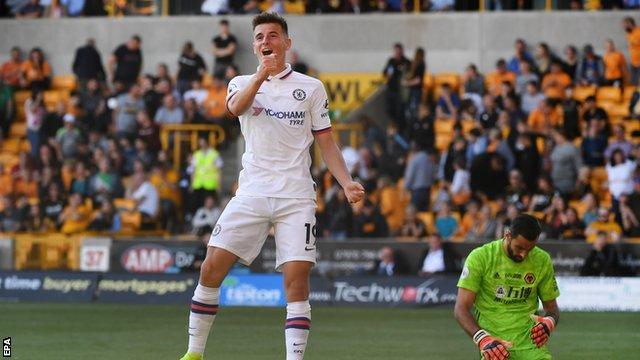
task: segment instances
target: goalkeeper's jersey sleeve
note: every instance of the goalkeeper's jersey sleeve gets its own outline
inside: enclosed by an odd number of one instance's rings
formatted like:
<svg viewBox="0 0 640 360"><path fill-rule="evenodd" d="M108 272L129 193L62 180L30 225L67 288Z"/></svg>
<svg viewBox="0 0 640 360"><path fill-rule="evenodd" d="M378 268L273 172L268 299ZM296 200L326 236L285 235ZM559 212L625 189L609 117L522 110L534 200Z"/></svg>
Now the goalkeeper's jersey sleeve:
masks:
<svg viewBox="0 0 640 360"><path fill-rule="evenodd" d="M494 335L514 343L513 350L523 350L536 348L529 338L529 332L534 322L529 318L538 308L538 299L545 301L552 300L558 297L559 293L550 256L547 252L537 247L531 250L523 262L519 263L515 262L508 257L502 247L503 240L496 240L473 250L466 259L464 267L457 286L476 293L475 308L476 319L479 326Z"/></svg>

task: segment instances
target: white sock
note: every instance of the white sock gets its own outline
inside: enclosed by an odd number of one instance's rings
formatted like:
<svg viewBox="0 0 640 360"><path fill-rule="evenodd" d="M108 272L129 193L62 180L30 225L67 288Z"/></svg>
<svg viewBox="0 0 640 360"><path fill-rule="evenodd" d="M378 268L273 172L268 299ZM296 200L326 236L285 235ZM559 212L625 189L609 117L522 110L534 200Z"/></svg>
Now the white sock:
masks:
<svg viewBox="0 0 640 360"><path fill-rule="evenodd" d="M286 360L302 360L306 349L311 323L311 308L308 300L305 301L295 302L287 304L287 318L285 326L286 356Z"/></svg>
<svg viewBox="0 0 640 360"><path fill-rule="evenodd" d="M188 352L203 355L209 333L218 310L219 298L219 288L214 288L208 287L198 284L194 292L190 306L189 327L189 337Z"/></svg>

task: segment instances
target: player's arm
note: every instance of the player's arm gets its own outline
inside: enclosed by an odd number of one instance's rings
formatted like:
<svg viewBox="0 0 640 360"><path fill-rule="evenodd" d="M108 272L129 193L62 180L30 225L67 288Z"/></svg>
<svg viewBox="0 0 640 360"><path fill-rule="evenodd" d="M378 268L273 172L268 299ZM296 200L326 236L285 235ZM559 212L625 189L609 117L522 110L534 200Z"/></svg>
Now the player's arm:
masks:
<svg viewBox="0 0 640 360"><path fill-rule="evenodd" d="M364 196L364 189L361 184L353 180L348 170L341 152L334 140L330 130L314 134L315 139L319 146L321 151L322 157L329 170L342 187L349 202L354 203L359 202Z"/></svg>
<svg viewBox="0 0 640 360"><path fill-rule="evenodd" d="M459 287L454 312L454 316L460 325L476 344L480 350L484 359L496 359L501 360L509 358L508 348L512 346L511 343L493 336L486 331L480 328L471 313L471 309L475 301L476 293L465 288Z"/></svg>
<svg viewBox="0 0 640 360"><path fill-rule="evenodd" d="M544 346L548 341L551 334L554 330L556 325L558 324L560 312L556 300L554 299L547 301L542 301L543 307L545 314L544 316L536 315L531 315L531 316L535 323L530 332L530 337L533 343L538 347Z"/></svg>
<svg viewBox="0 0 640 360"><path fill-rule="evenodd" d="M239 90L234 93L232 93L227 97L226 104L227 110L234 116L238 116L246 112L253 102L257 92L262 84L268 77L270 73L275 73L277 69L275 54L271 54L263 57L257 73Z"/></svg>

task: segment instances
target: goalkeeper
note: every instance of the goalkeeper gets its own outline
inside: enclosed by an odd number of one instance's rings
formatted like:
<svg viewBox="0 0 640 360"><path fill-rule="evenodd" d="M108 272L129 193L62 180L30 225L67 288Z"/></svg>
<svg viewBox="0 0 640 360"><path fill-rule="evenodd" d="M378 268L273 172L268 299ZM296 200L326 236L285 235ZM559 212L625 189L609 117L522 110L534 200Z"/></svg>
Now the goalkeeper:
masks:
<svg viewBox="0 0 640 360"><path fill-rule="evenodd" d="M535 246L541 231L537 218L522 213L514 220L510 229L505 232L503 239L493 241L473 250L467 258L458 285L458 293L455 309L455 317L463 329L471 336L478 347L482 359L495 359L536 360L551 359L551 355L546 345L559 320L559 311L556 301L559 294L549 253ZM538 308L538 298L542 301L545 315L535 315Z"/></svg>

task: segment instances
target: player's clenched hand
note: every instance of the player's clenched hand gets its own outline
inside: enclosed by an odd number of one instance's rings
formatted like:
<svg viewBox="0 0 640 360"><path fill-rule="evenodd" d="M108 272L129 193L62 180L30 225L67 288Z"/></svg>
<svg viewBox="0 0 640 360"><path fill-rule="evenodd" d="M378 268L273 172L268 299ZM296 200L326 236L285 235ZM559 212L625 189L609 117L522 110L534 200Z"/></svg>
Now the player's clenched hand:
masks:
<svg viewBox="0 0 640 360"><path fill-rule="evenodd" d="M266 79L270 74L274 74L278 69L276 57L275 53L271 53L267 55L264 55L261 59L258 74L262 79Z"/></svg>
<svg viewBox="0 0 640 360"><path fill-rule="evenodd" d="M484 359L487 360L503 360L509 358L509 353L508 348L512 347L512 343L493 336L484 330L480 329L476 334L474 334L473 339L478 346Z"/></svg>
<svg viewBox="0 0 640 360"><path fill-rule="evenodd" d="M530 337L532 341L537 347L541 347L545 345L548 341L551 333L555 327L555 321L553 317L544 317L531 314L531 318L535 323L531 330Z"/></svg>
<svg viewBox="0 0 640 360"><path fill-rule="evenodd" d="M364 190L363 186L359 183L355 181L349 181L344 188L345 195L349 203L356 203L362 200L364 196Z"/></svg>

